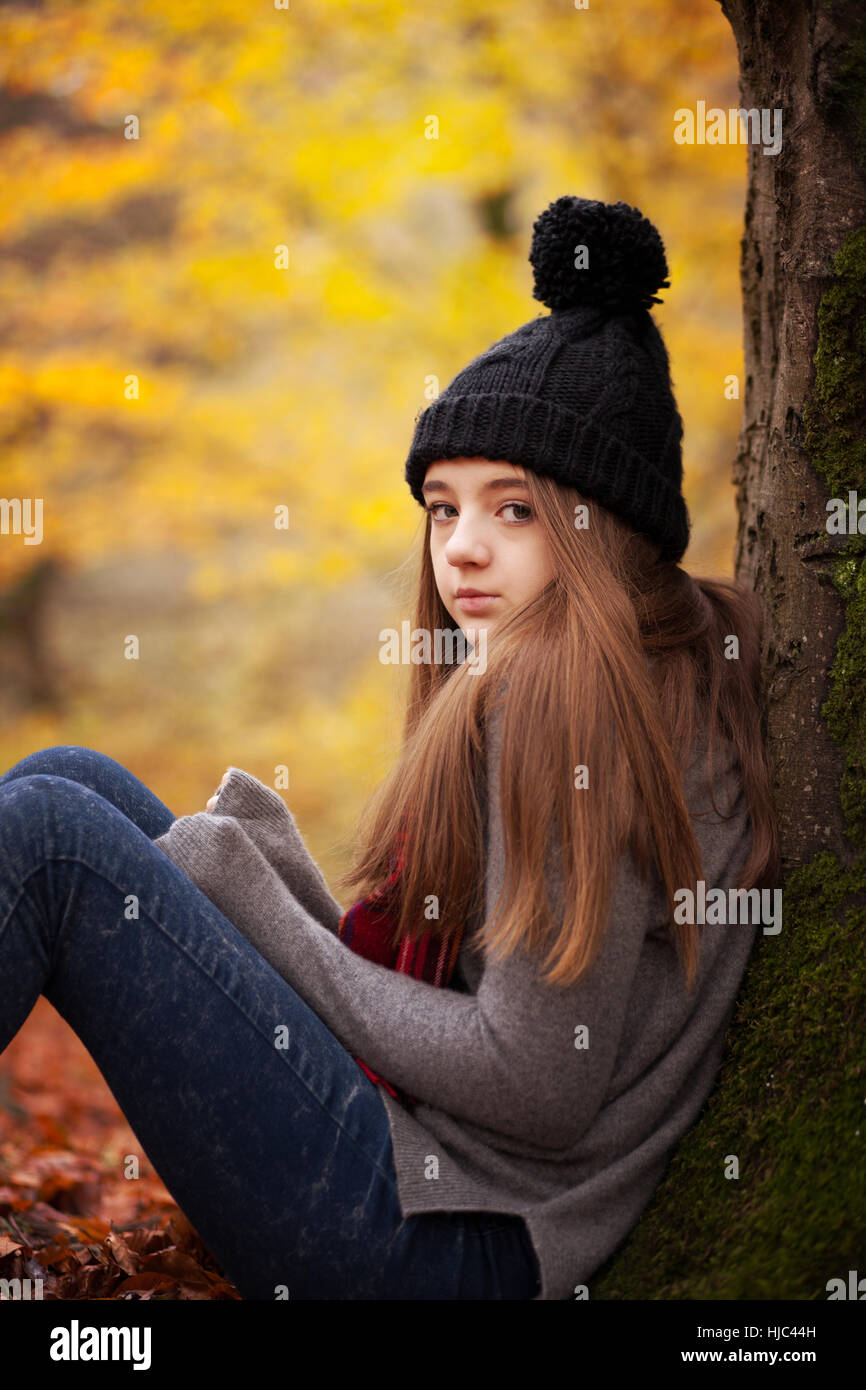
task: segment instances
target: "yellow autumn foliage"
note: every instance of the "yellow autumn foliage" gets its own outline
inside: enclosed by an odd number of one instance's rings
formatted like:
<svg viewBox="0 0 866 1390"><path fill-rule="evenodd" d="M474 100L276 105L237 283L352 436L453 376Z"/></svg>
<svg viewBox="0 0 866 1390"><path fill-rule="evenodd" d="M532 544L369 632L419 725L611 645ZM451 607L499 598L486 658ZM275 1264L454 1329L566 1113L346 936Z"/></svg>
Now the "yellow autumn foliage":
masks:
<svg viewBox="0 0 866 1390"><path fill-rule="evenodd" d="M12 604L45 559L62 564L40 630L58 703L42 707L7 679L0 756L5 767L36 747L70 741L102 748L135 770L178 814L200 809L230 761L271 782L276 764L291 766L290 801L326 871L341 870L362 800L395 752L405 671L378 662L378 631L402 620L398 570L419 533L420 512L402 478L416 411L476 353L539 312L527 258L533 218L562 192L634 203L657 224L666 242L672 285L655 314L665 334L685 429L685 490L695 525L687 564L730 572L735 519L731 482L741 403L725 395L725 379L742 374L738 262L746 163L745 147L677 146L672 137L677 106L738 105L736 50L724 17L704 0L616 0L579 10L566 4L447 0L432 7L387 0L351 5L252 6L239 0L83 0L0 7L6 119L1 136L5 199L0 207L0 414L5 495L43 498L45 536L39 546L0 534L0 592ZM139 660L123 656L127 634L139 636ZM288 528L275 527L277 508L288 508Z"/></svg>

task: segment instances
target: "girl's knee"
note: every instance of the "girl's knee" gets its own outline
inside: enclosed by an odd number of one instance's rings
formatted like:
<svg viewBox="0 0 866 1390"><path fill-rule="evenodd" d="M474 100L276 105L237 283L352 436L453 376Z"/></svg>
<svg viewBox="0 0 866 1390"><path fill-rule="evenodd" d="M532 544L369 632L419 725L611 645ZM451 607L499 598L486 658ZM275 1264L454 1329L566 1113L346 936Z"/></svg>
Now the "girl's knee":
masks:
<svg viewBox="0 0 866 1390"><path fill-rule="evenodd" d="M30 771L20 776L0 779L0 840L20 850L26 847L41 849L49 844L57 848L65 827L80 824L82 818L80 800L83 795L89 794L81 784L53 774Z"/></svg>
<svg viewBox="0 0 866 1390"><path fill-rule="evenodd" d="M38 771L31 768L19 776L0 779L0 791L6 803L18 806L50 804L69 799L75 800L90 792L82 783L54 772Z"/></svg>
<svg viewBox="0 0 866 1390"><path fill-rule="evenodd" d="M52 772L31 772L26 775L10 779L0 779L0 839L17 848L73 856L80 853L98 854L124 822L114 806L81 781Z"/></svg>
<svg viewBox="0 0 866 1390"><path fill-rule="evenodd" d="M85 746L75 745L54 745L31 753L17 763L0 778L0 783L8 779L37 775L52 775L64 777L77 781L82 779L82 774L86 774L88 769L107 759L107 755Z"/></svg>

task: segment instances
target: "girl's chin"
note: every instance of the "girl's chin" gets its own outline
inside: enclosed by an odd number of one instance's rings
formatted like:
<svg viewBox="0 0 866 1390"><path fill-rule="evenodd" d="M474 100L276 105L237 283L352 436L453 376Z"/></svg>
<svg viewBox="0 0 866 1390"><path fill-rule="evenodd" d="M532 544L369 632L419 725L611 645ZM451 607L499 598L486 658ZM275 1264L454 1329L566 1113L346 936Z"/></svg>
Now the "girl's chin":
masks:
<svg viewBox="0 0 866 1390"><path fill-rule="evenodd" d="M477 634L481 631L490 632L495 626L496 620L491 618L479 618L474 621L463 619L459 622L459 627L468 643L473 643Z"/></svg>

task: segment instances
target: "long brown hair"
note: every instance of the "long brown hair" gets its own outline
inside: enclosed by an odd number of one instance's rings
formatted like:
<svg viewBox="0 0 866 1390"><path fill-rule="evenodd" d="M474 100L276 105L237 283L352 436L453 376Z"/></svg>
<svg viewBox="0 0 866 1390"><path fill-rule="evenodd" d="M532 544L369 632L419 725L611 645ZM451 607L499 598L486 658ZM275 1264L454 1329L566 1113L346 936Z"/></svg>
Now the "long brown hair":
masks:
<svg viewBox="0 0 866 1390"><path fill-rule="evenodd" d="M731 580L692 577L619 516L573 489L525 469L530 504L547 535L555 576L534 599L515 608L487 637L486 668L430 661L412 665L402 744L398 757L364 811L352 866L339 882L365 895L388 879L401 829L405 835L405 855L395 902L395 943L400 934L448 936L483 902L485 729L495 713L501 718L500 804L506 865L502 890L473 944L503 960L520 947L550 946L544 960L547 982L572 985L592 966L605 931L617 857L630 842L641 874L661 877L689 990L697 970L697 927L674 921L674 892L704 876L681 784L696 732L707 732L706 777L712 795L713 753L720 734L731 739L738 753L753 842L738 888L769 887L779 874L779 848L771 792L760 671L761 608L756 594ZM456 628L438 593L430 555L430 514L415 579L414 627L430 633ZM545 868L551 843L560 855L565 910L551 944L556 915L546 889ZM589 768L589 789L574 795L576 766ZM725 655L725 644L733 634L740 644L737 660ZM578 505L588 508L588 528L575 530ZM424 913L431 894L436 896L438 915Z"/></svg>

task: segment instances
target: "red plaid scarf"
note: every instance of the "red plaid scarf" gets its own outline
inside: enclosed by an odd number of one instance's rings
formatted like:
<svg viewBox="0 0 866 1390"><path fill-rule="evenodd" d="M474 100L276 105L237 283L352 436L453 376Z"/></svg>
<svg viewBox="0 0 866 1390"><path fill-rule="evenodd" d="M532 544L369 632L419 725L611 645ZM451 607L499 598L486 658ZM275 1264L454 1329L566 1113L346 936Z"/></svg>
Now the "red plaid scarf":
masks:
<svg viewBox="0 0 866 1390"><path fill-rule="evenodd" d="M338 930L339 937L350 949L371 960L439 987L447 987L450 981L459 952L463 931L462 925L449 939L432 940L429 931L413 943L405 932L395 947L390 941L396 920L391 910L393 906L392 896L403 865L406 834L405 829L399 833L396 855L392 856L392 872L386 884L352 906L343 915ZM396 1099L411 1106L417 1104L416 1099L395 1087L368 1067L360 1057L354 1058L372 1081L382 1083Z"/></svg>

